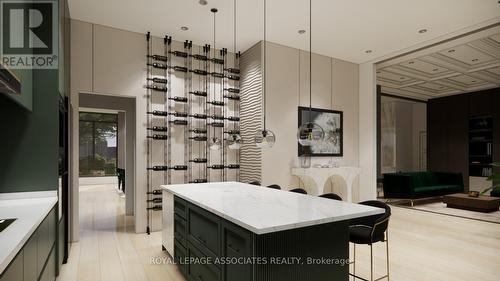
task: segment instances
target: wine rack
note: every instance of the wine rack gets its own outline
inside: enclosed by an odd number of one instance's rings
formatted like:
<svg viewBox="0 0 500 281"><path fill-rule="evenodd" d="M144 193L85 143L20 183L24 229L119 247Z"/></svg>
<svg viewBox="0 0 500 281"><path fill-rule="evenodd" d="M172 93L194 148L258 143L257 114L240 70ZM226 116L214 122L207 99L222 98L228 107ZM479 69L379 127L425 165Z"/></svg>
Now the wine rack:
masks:
<svg viewBox="0 0 500 281"><path fill-rule="evenodd" d="M146 196L147 222L147 233L151 232L153 223L157 229L161 224L161 220L157 220L157 215L161 209L161 184L198 183L239 180L239 151L228 147L232 135L239 134L239 53L228 53L227 48L216 49L209 45L193 46L192 41L176 42L169 36L164 36L162 44L151 36L149 31L146 35L147 46L145 87L147 102L147 133L145 142L147 143L147 189ZM213 137L220 141L220 149L209 149Z"/></svg>

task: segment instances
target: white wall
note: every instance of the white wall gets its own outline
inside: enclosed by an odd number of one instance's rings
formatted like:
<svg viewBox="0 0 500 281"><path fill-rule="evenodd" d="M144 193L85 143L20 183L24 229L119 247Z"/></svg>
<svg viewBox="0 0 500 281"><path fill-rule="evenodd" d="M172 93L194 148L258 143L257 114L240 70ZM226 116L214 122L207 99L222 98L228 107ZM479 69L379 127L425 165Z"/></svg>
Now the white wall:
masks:
<svg viewBox="0 0 500 281"><path fill-rule="evenodd" d="M299 179L291 174L291 168L298 165L297 144L296 134L298 126L298 106L309 106L309 56L308 52L273 43L267 43L267 53L267 127L276 134L276 144L270 149L262 149L262 181L263 185L278 184L285 189L289 189L301 186ZM313 54L312 93L313 91L312 106L316 108L331 109L343 111L344 125L344 156L332 158L343 166L358 166L359 161L358 152L358 105L358 65L333 58ZM312 163L325 163L332 159L331 157L313 157ZM342 189L336 186L334 191L341 193ZM353 198L357 198L356 191Z"/></svg>
<svg viewBox="0 0 500 281"><path fill-rule="evenodd" d="M359 178L359 201L371 200L376 198L377 152L377 126L376 121L377 117L376 110L377 106L376 89L376 78L375 67L373 63L364 63L359 66L359 165L361 169L361 174Z"/></svg>

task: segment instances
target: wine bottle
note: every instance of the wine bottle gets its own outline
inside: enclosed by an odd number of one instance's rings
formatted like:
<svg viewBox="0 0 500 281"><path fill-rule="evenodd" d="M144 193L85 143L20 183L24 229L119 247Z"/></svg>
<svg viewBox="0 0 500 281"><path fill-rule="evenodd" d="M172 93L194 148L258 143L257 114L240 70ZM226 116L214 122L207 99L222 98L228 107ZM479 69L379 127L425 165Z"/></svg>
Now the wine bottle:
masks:
<svg viewBox="0 0 500 281"><path fill-rule="evenodd" d="M147 63L148 66L151 66L155 68L162 69L168 69L168 66L160 63Z"/></svg>
<svg viewBox="0 0 500 281"><path fill-rule="evenodd" d="M211 118L215 120L223 120L224 118L224 116L220 115L213 114L212 116L211 114Z"/></svg>
<svg viewBox="0 0 500 281"><path fill-rule="evenodd" d="M207 159L205 158L195 158L191 160L189 160L189 162L198 163L207 163Z"/></svg>
<svg viewBox="0 0 500 281"><path fill-rule="evenodd" d="M158 189L154 190L147 192L147 194L154 195L162 195L162 190Z"/></svg>
<svg viewBox="0 0 500 281"><path fill-rule="evenodd" d="M224 98L228 98L227 99L239 101L240 99L241 98L237 95L224 95Z"/></svg>
<svg viewBox="0 0 500 281"><path fill-rule="evenodd" d="M190 183L206 183L208 182L207 179L196 179L194 180L188 182Z"/></svg>
<svg viewBox="0 0 500 281"><path fill-rule="evenodd" d="M170 97L167 99L172 100L173 100L177 102L181 102L185 103L189 100L188 99L187 97L173 96L175 97Z"/></svg>
<svg viewBox="0 0 500 281"><path fill-rule="evenodd" d="M145 86L148 90L149 89L162 92L166 92L168 91L167 87L163 87L154 85L147 85Z"/></svg>
<svg viewBox="0 0 500 281"><path fill-rule="evenodd" d="M216 78L224 78L224 74L222 73L215 72L211 72L210 75Z"/></svg>
<svg viewBox="0 0 500 281"><path fill-rule="evenodd" d="M189 139L196 141L207 141L207 137L205 136L195 136L193 137L189 137Z"/></svg>
<svg viewBox="0 0 500 281"><path fill-rule="evenodd" d="M196 54L190 56L197 60L206 61L208 60L207 56Z"/></svg>
<svg viewBox="0 0 500 281"><path fill-rule="evenodd" d="M240 77L236 75L227 75L226 77L231 80L239 81L240 79Z"/></svg>
<svg viewBox="0 0 500 281"><path fill-rule="evenodd" d="M226 71L233 74L240 74L240 70L235 68L225 68L227 69L223 69Z"/></svg>
<svg viewBox="0 0 500 281"><path fill-rule="evenodd" d="M222 101L218 101L214 100L212 101L207 101L208 104L211 104L215 106L223 106L226 104Z"/></svg>
<svg viewBox="0 0 500 281"><path fill-rule="evenodd" d="M159 132L167 132L168 130L168 128L166 127L154 126L146 129L149 130Z"/></svg>
<svg viewBox="0 0 500 281"><path fill-rule="evenodd" d="M198 75L202 75L205 76L209 73L207 71L198 69L194 69L189 71L192 72Z"/></svg>
<svg viewBox="0 0 500 281"><path fill-rule="evenodd" d="M170 51L168 52L174 55L174 56L187 58L188 56L189 55L185 52L175 51Z"/></svg>
<svg viewBox="0 0 500 281"><path fill-rule="evenodd" d="M188 131L196 134L205 134L207 133L207 129L203 128L194 128L196 129L191 129Z"/></svg>
<svg viewBox="0 0 500 281"><path fill-rule="evenodd" d="M188 169L187 165L176 165L174 166L169 168L169 169L178 170L186 170Z"/></svg>
<svg viewBox="0 0 500 281"><path fill-rule="evenodd" d="M207 92L203 91L191 91L193 92L188 92L191 94L195 96L205 97L207 96Z"/></svg>
<svg viewBox="0 0 500 281"><path fill-rule="evenodd" d="M169 123L173 123L175 125L187 125L188 123L188 121L186 120L182 120L179 119L175 120L170 120Z"/></svg>
<svg viewBox="0 0 500 281"><path fill-rule="evenodd" d="M183 72L187 72L188 71L187 67L175 66L169 68L176 70L175 71Z"/></svg>
<svg viewBox="0 0 500 281"><path fill-rule="evenodd" d="M213 127L224 127L224 123L220 122L215 122L208 124Z"/></svg>
<svg viewBox="0 0 500 281"><path fill-rule="evenodd" d="M240 121L240 118L235 116L230 116L226 118L227 120L236 122Z"/></svg>
<svg viewBox="0 0 500 281"><path fill-rule="evenodd" d="M168 60L169 59L165 56L159 55L149 55L146 57L152 58L154 60L167 62Z"/></svg>
<svg viewBox="0 0 500 281"><path fill-rule="evenodd" d="M160 197L157 198L149 199L148 198L147 202L154 203L162 203L162 198Z"/></svg>
<svg viewBox="0 0 500 281"><path fill-rule="evenodd" d="M168 167L166 166L154 166L150 168L147 168L147 170L158 171L164 171L168 170Z"/></svg>
<svg viewBox="0 0 500 281"><path fill-rule="evenodd" d="M156 205L152 207L148 207L147 210L156 211L161 211L162 209L162 205Z"/></svg>
<svg viewBox="0 0 500 281"><path fill-rule="evenodd" d="M187 117L188 115L188 113L182 112L175 112L173 113L169 113L169 115L172 115L176 117Z"/></svg>
<svg viewBox="0 0 500 281"><path fill-rule="evenodd" d="M156 77L152 78L147 78L147 80L152 81L155 83L158 83L167 84L168 82L166 78L161 78Z"/></svg>
<svg viewBox="0 0 500 281"><path fill-rule="evenodd" d="M166 135L154 134L150 136L147 136L147 138L149 138L157 140L164 140L168 139L168 136Z"/></svg>
<svg viewBox="0 0 500 281"><path fill-rule="evenodd" d="M206 168L215 169L224 169L225 167L224 165L218 164L214 164L209 166Z"/></svg>
<svg viewBox="0 0 500 281"><path fill-rule="evenodd" d="M206 119L207 117L207 115L205 114L193 113L195 114L188 115L191 117L197 119Z"/></svg>
<svg viewBox="0 0 500 281"><path fill-rule="evenodd" d="M231 93L240 93L240 89L236 88L225 88L224 90Z"/></svg>
<svg viewBox="0 0 500 281"><path fill-rule="evenodd" d="M167 111L163 111L155 110L151 112L148 112L146 113L151 114L155 116L167 116L169 115Z"/></svg>
<svg viewBox="0 0 500 281"><path fill-rule="evenodd" d="M240 167L240 165L238 164L230 164L226 167L229 169L239 169Z"/></svg>
<svg viewBox="0 0 500 281"><path fill-rule="evenodd" d="M240 134L240 130L228 130L230 131L225 131L224 133L232 135L236 134Z"/></svg>
<svg viewBox="0 0 500 281"><path fill-rule="evenodd" d="M223 59L215 58L211 58L210 61L217 64L224 64L224 60Z"/></svg>

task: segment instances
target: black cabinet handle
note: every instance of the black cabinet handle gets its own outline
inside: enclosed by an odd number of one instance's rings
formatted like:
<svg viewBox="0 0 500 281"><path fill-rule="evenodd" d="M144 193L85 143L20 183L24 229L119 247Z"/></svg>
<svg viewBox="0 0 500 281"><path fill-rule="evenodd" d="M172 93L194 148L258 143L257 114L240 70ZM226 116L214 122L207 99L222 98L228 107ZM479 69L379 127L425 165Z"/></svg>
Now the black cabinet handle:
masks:
<svg viewBox="0 0 500 281"><path fill-rule="evenodd" d="M239 253L239 249L233 247L232 244L228 244L228 246L227 244L228 248L238 253Z"/></svg>

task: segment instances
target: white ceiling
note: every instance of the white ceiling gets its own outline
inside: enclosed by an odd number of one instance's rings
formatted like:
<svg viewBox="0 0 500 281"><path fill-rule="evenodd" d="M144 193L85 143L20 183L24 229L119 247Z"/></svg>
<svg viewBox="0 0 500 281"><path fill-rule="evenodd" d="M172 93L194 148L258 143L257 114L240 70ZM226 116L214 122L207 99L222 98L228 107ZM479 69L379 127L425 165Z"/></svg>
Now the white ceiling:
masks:
<svg viewBox="0 0 500 281"><path fill-rule="evenodd" d="M435 51L430 53L412 54L383 63L377 67L377 83L382 86L382 92L384 93L423 99L433 98L500 87L500 27L485 31L493 34L466 42L451 42L433 47Z"/></svg>
<svg viewBox="0 0 500 281"><path fill-rule="evenodd" d="M357 63L370 61L466 28L494 21L500 21L500 4L496 0L313 0L313 52ZM232 50L233 34L233 0L208 0L208 5L202 6L195 0L68 0L71 18L142 33L150 31L157 36L172 35L175 40L191 40L199 45L213 42L211 7L219 8L217 18L217 47L222 46ZM267 0L268 40L277 43L301 49L308 50L308 34L300 35L296 32L300 29L308 30L309 0ZM262 0L237 0L238 12L238 49L243 51L262 39ZM188 26L189 30L184 32L180 30L180 26ZM421 29L428 29L423 35L417 32ZM365 50L373 50L368 55Z"/></svg>

